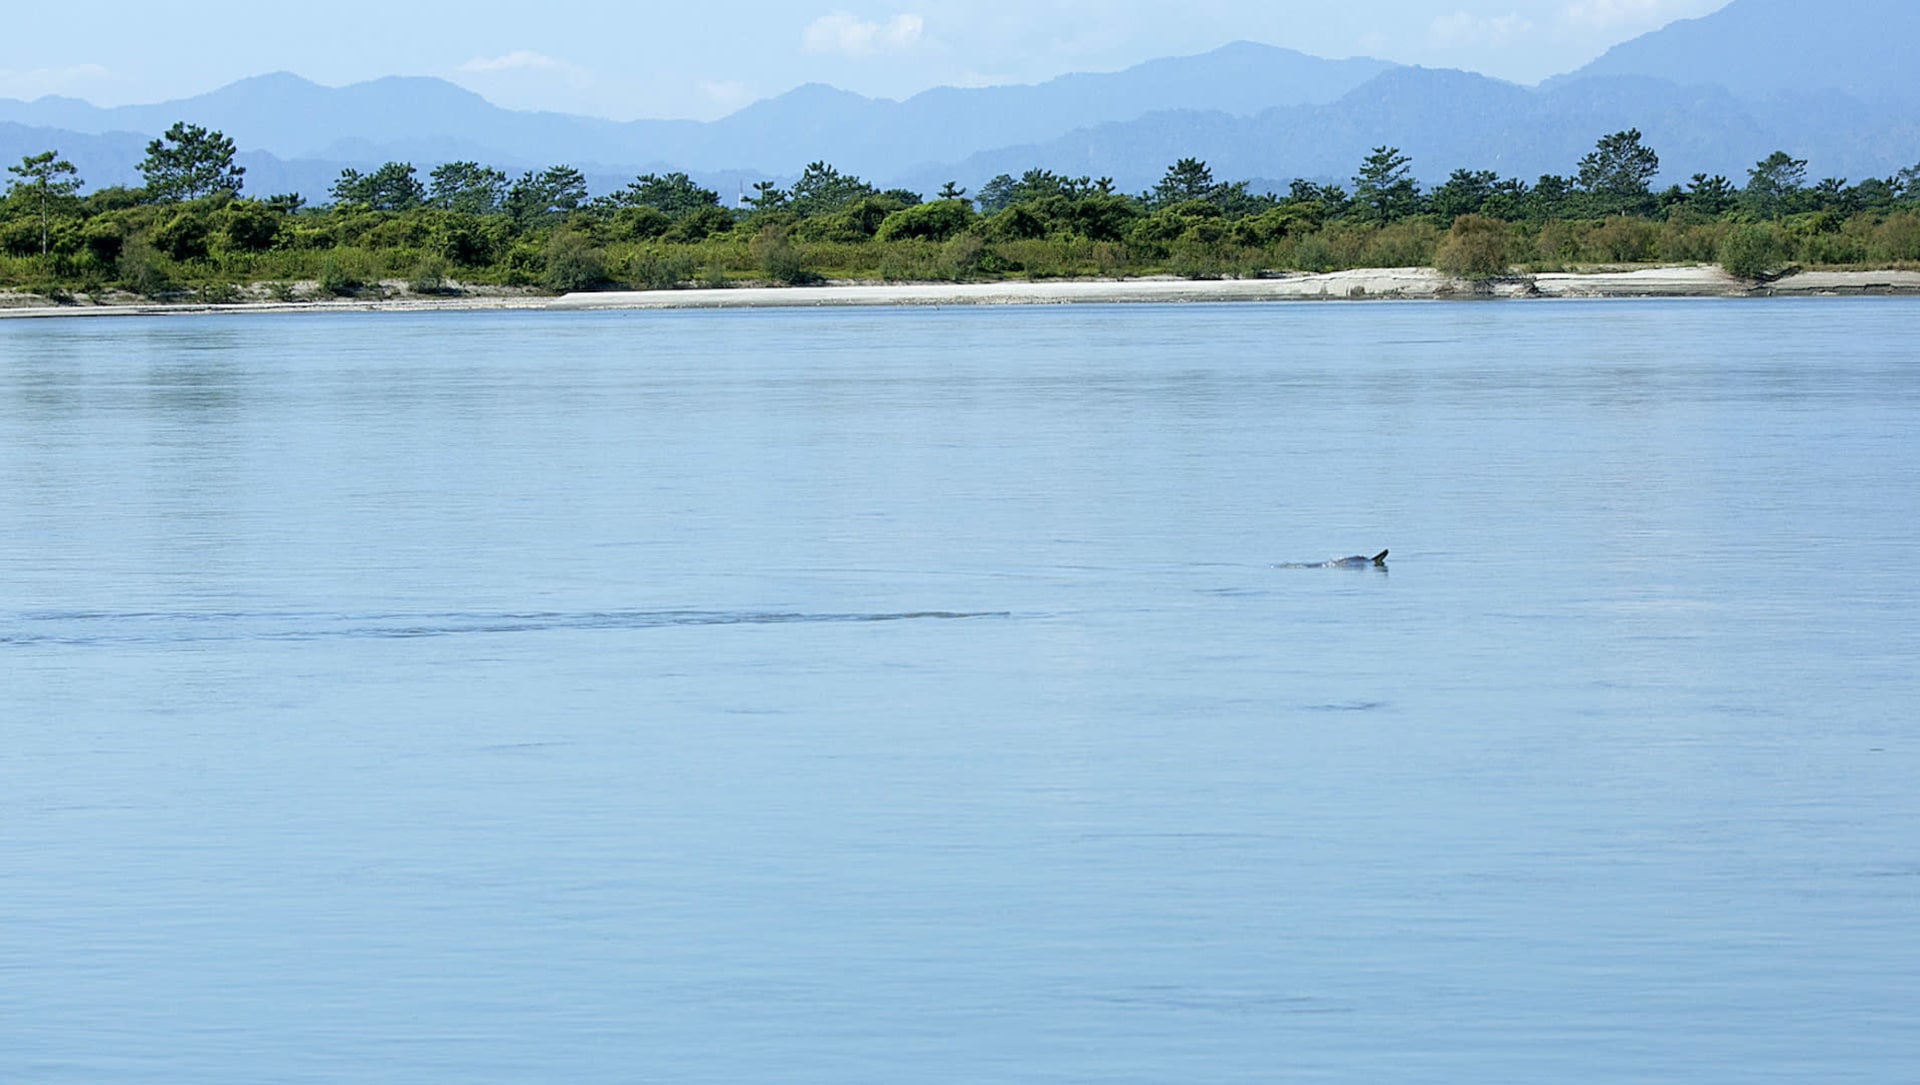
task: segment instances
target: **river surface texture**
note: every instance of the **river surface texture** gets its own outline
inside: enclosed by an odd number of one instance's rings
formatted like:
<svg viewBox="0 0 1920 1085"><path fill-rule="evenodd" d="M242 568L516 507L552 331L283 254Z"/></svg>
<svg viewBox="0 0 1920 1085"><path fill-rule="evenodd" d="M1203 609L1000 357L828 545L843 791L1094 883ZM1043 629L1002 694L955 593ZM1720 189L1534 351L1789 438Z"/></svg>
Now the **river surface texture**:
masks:
<svg viewBox="0 0 1920 1085"><path fill-rule="evenodd" d="M0 344L0 1081L11 1083L568 1083L1885 1082L1914 1079L1920 1048L1920 301L1820 301L1281 305L676 313L241 316L4 322ZM1392 549L1387 568L1281 568Z"/></svg>

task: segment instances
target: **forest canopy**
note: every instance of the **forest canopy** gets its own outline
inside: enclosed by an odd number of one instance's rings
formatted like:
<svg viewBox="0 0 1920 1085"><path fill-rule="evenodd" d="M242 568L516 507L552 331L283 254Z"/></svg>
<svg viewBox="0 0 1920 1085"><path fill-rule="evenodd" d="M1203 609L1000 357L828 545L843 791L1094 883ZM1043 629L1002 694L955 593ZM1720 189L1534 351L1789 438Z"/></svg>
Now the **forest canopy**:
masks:
<svg viewBox="0 0 1920 1085"><path fill-rule="evenodd" d="M0 211L0 286L56 296L121 290L150 297L232 298L240 288L263 283L278 296L350 295L397 282L420 294L484 284L562 291L762 282L800 284L828 279L943 280L1163 274L1200 278L1427 265L1466 279L1604 265L1718 262L1740 277L1763 278L1799 266L1899 266L1920 263L1920 163L1887 178L1809 180L1808 162L1776 151L1737 178L1696 173L1684 184L1654 187L1663 163L1636 128L1605 135L1567 173L1528 180L1461 166L1429 189L1417 182L1411 158L1389 144L1373 148L1344 183L1297 179L1283 192L1253 192L1248 182L1218 179L1204 160L1182 157L1146 192L1121 193L1110 178L1062 176L1041 168L985 179L974 194L952 181L930 197L903 189L881 189L822 160L807 164L790 186L762 181L732 206L682 172L640 175L614 191L592 194L582 171L565 163L514 175L480 162L386 163L366 173L344 169L319 207L295 195L248 195L231 139L182 122L148 145L141 185L85 191L75 166L52 148L13 165Z"/></svg>

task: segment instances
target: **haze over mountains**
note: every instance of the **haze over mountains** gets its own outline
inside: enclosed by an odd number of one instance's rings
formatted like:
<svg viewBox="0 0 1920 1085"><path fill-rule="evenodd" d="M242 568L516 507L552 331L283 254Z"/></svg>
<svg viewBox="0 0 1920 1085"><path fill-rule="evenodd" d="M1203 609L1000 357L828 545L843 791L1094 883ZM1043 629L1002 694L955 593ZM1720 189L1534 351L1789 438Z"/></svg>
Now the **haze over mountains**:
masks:
<svg viewBox="0 0 1920 1085"><path fill-rule="evenodd" d="M1910 43L1920 39L1920 5L1909 0L1850 0L1814 11L1790 0L1736 0L1720 11L1624 42L1582 69L1529 88L1465 72L1403 67L1372 59L1326 60L1267 45L1240 42L1199 56L1157 60L1115 73L1069 75L1036 85L926 91L903 101L872 99L820 85L806 85L713 122L609 120L506 110L443 80L400 76L331 89L285 73L258 76L188 100L104 109L74 99L0 100L0 160L58 147L92 185L135 182L145 143L178 119L220 129L238 143L250 193L297 191L320 201L343 166L366 170L388 160L411 161L424 173L439 162L471 158L513 172L564 162L582 168L596 193L616 188L638 172L684 170L728 195L756 179L789 179L817 158L878 183L930 192L949 179L974 189L992 175L1040 167L1071 175L1109 176L1128 192L1149 187L1176 157L1203 157L1218 176L1278 189L1295 176L1344 182L1371 147L1390 143L1413 155L1415 172L1431 184L1459 166L1531 179L1543 173L1568 173L1602 133L1638 126L1662 156L1667 182L1701 170L1743 180L1747 167L1777 148L1809 160L1812 176L1885 176L1920 160L1920 82L1911 75Z"/></svg>

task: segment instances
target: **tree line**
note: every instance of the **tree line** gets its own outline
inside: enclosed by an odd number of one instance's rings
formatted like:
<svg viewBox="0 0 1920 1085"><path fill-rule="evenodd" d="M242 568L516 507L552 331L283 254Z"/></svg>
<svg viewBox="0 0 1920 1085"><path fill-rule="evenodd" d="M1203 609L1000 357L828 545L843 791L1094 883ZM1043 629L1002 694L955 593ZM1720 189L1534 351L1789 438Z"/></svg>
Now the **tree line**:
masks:
<svg viewBox="0 0 1920 1085"><path fill-rule="evenodd" d="M1920 163L1885 178L1808 180L1808 162L1779 151L1756 163L1741 181L1696 173L1687 184L1656 188L1660 158L1635 128L1603 136L1569 173L1527 181L1463 167L1426 190L1399 148L1378 146L1357 165L1349 186L1295 179L1286 192L1254 193L1246 181L1219 181L1199 158L1181 158L1146 192L1122 193L1110 178L1066 177L1041 169L990 178L972 195L951 181L934 195L876 187L823 161L810 163L790 187L762 181L734 207L681 172L640 175L617 190L594 195L581 171L563 164L514 176L474 161L442 163L422 176L410 162L341 172L321 207L292 194L247 197L233 142L219 132L180 122L147 145L139 188L112 186L83 195L78 169L51 149L14 164L0 214L0 287L95 295L116 288L158 298L188 291L218 301L258 282L279 295L356 293L398 279L417 292L447 291L455 281L566 290L766 281L795 284L831 277L935 280L1161 273L1208 278L1369 266L1434 266L1472 279L1590 264L1717 261L1736 274L1759 278L1796 265L1920 263Z"/></svg>

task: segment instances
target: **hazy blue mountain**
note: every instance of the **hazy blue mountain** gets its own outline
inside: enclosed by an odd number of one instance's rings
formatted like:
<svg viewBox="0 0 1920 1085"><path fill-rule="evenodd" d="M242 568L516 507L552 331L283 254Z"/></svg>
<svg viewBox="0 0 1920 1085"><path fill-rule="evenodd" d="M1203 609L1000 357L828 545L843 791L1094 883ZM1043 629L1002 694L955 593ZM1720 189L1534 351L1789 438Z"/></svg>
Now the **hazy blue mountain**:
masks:
<svg viewBox="0 0 1920 1085"><path fill-rule="evenodd" d="M1680 21L1619 45L1581 69L1548 82L1548 87L1591 76L1646 76L1684 85L1716 84L1748 98L1794 97L1810 89L1831 88L1865 102L1920 103L1920 77L1916 77L1916 43L1920 43L1920 4L1910 0L1841 0L1813 5L1794 0L1735 0L1720 10L1700 18Z"/></svg>
<svg viewBox="0 0 1920 1085"><path fill-rule="evenodd" d="M156 135L178 119L221 130L245 150L285 160L314 159L363 167L400 159L422 166L470 158L514 171L563 162L630 174L648 168L674 168L709 174L795 175L809 161L826 158L845 170L867 174L898 174L917 163L952 160L988 147L1050 138L1077 127L1132 118L1149 109L1181 106L1249 114L1278 105L1332 100L1392 65L1367 59L1329 61L1270 46L1239 42L1199 56L1155 60L1121 72L1068 75L1037 85L968 89L938 88L902 101L875 99L819 85L803 86L713 122L667 121L616 122L568 115L504 110L442 79L394 77L330 89L285 72L249 78L200 96L154 105L97 108L74 99L0 100L0 121L98 135L118 131Z"/></svg>
<svg viewBox="0 0 1920 1085"><path fill-rule="evenodd" d="M1115 73L1070 75L1026 87L936 88L902 101L875 99L821 85L802 86L713 122L608 120L501 109L443 80L396 77L332 89L283 73L248 79L199 97L155 105L100 109L72 99L0 100L0 161L55 147L78 164L90 186L134 182L145 142L177 119L219 128L240 145L250 193L298 191L319 202L343 166L367 169L389 160L412 161L423 174L440 162L471 158L514 173L564 162L582 169L595 192L610 191L640 172L686 171L730 200L758 179L790 180L817 158L878 183L932 192L949 179L976 190L986 178L1035 168L1113 178L1126 191L1147 189L1178 157L1203 157L1221 179L1252 179L1257 191L1301 177L1346 183L1371 147L1392 144L1412 155L1417 176L1433 185L1454 168L1490 169L1531 181L1544 173L1567 174L1603 134L1635 126L1663 158L1663 182L1684 182L1692 172L1720 173L1743 184L1747 168L1776 149L1809 159L1812 178L1886 176L1920 159L1920 84L1904 54L1920 36L1920 0L1853 0L1816 9L1782 0L1736 0L1712 16L1681 22L1624 44L1577 72L1531 89L1465 72L1398 67L1374 60L1327 61L1271 46L1239 43L1196 56L1157 60Z"/></svg>
<svg viewBox="0 0 1920 1085"><path fill-rule="evenodd" d="M88 191L112 184L138 182L137 164L146 156L144 148L149 137L127 132L92 133L53 127L28 125L0 120L0 164L15 165L25 157L52 149L76 165ZM0 174L0 184L13 179L10 175Z"/></svg>
<svg viewBox="0 0 1920 1085"><path fill-rule="evenodd" d="M437 78L391 77L337 88L325 87L285 72L245 79L200 96L152 105L97 108L69 99L41 99L28 103L0 100L0 121L58 127L91 134L119 131L146 133L150 139L179 119L220 130L244 149L286 158L355 156L336 153L341 146L375 153L390 147L420 148L423 161L436 152L449 156L544 164L593 157L623 126L601 119L500 109L473 93ZM649 122L664 129L699 127L692 122Z"/></svg>
<svg viewBox="0 0 1920 1085"><path fill-rule="evenodd" d="M1039 167L1070 175L1110 176L1126 192L1146 189L1179 157L1200 156L1220 179L1303 177L1346 184L1372 147L1392 144L1412 156L1415 175L1431 186L1455 168L1488 169L1530 181L1545 173L1569 175L1601 135L1637 126L1663 159L1663 183L1683 183L1692 172L1722 173L1743 184L1749 167L1778 148L1809 160L1812 176L1886 176L1920 159L1920 125L1913 114L1889 114L1832 91L1809 95L1788 106L1742 99L1717 86L1686 86L1644 77L1586 78L1541 91L1459 71L1406 68L1385 72L1331 105L1283 108L1240 119L1220 113L1173 111L1151 114L1130 122L1093 126L1044 142L990 151L908 175L909 186L924 188L950 176L972 185L994 175Z"/></svg>
<svg viewBox="0 0 1920 1085"><path fill-rule="evenodd" d="M1493 170L1531 180L1543 173L1569 174L1600 135L1636 126L1663 158L1665 183L1684 182L1692 172L1721 173L1742 184L1751 165L1777 149L1808 160L1812 178L1887 176L1920 160L1920 87L1911 53L1920 36L1920 4L1912 0L1851 0L1815 8L1792 0L1737 0L1710 16L1678 22L1616 47L1588 66L1533 90L1462 72L1406 68L1385 71L1332 103L1278 108L1245 118L1177 111L1087 127L1050 140L999 148L909 175L915 187L952 175L966 182L1036 167L1077 175L1110 176L1131 192L1146 188L1175 159L1190 155L1207 159L1218 178L1309 178L1346 182L1372 146L1394 145L1413 155L1416 174L1432 185L1456 167Z"/></svg>

